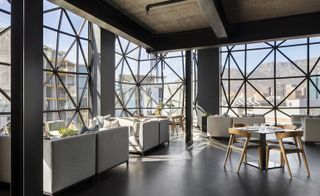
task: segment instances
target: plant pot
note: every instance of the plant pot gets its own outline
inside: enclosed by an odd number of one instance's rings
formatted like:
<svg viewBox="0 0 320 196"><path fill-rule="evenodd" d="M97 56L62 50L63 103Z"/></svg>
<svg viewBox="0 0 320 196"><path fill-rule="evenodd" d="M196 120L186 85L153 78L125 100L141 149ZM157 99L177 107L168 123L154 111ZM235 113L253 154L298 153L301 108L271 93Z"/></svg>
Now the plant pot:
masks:
<svg viewBox="0 0 320 196"><path fill-rule="evenodd" d="M202 116L202 132L207 132L207 116Z"/></svg>

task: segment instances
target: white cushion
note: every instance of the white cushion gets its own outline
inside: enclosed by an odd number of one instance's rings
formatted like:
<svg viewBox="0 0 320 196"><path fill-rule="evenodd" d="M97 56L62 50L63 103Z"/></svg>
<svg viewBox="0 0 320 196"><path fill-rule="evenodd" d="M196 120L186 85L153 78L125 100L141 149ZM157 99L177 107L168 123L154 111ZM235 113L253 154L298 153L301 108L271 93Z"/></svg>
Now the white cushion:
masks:
<svg viewBox="0 0 320 196"><path fill-rule="evenodd" d="M119 127L119 120L106 120L105 118L103 125L104 123L103 128L115 128Z"/></svg>

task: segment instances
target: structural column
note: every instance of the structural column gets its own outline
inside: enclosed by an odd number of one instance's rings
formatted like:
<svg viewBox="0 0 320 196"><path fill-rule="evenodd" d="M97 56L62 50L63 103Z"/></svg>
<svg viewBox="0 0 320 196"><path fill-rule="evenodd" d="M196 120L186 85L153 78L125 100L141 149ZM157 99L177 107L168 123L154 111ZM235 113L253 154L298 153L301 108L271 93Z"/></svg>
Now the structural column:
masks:
<svg viewBox="0 0 320 196"><path fill-rule="evenodd" d="M198 50L198 105L202 108L208 113L213 114L219 114L220 94L220 60L219 47L214 48L204 49Z"/></svg>
<svg viewBox="0 0 320 196"><path fill-rule="evenodd" d="M42 70L43 64L43 20L43 16L42 12L43 8L43 0L11 0L12 19L11 36L11 65L12 63L11 72L11 123L12 129L11 140L11 146L12 164L11 171L12 175L11 196L39 196L43 194L42 184L43 184L43 131L43 74Z"/></svg>
<svg viewBox="0 0 320 196"><path fill-rule="evenodd" d="M101 77L101 115L105 115L110 114L113 116L115 115L115 35L112 33L102 28L101 29L101 71L100 69Z"/></svg>
<svg viewBox="0 0 320 196"><path fill-rule="evenodd" d="M188 142L192 141L192 130L193 120L192 115L193 117L192 106L192 99L193 101L192 94L192 82L193 84L192 77L193 73L192 68L193 67L192 60L192 52L189 50L185 52L186 64L186 79L185 83L186 89L186 101L185 105L186 109L185 113L186 115L186 121L185 138L186 142Z"/></svg>

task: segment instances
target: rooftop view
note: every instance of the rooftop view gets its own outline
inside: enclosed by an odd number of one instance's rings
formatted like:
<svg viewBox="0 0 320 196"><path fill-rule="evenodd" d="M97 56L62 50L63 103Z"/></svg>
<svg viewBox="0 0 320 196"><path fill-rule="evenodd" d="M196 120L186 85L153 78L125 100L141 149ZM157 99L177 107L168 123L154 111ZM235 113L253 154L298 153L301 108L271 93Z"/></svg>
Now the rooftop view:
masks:
<svg viewBox="0 0 320 196"><path fill-rule="evenodd" d="M319 196L319 175L320 110L320 28L320 2L315 0L137 0L0 0L0 196L75 195L79 196L112 194L124 196L197 195L262 195Z"/></svg>

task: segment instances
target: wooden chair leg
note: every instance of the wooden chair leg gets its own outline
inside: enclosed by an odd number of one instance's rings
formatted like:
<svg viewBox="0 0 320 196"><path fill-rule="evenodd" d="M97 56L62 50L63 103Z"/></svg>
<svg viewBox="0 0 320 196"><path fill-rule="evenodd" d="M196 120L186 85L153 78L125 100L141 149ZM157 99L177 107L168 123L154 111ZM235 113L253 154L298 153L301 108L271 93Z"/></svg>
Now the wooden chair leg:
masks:
<svg viewBox="0 0 320 196"><path fill-rule="evenodd" d="M269 164L269 160L270 150L267 146L266 153L266 167L268 170ZM260 166L260 171L261 169L261 158L260 149L258 149L259 151L259 158L260 162L259 160ZM266 171L268 171L267 169Z"/></svg>
<svg viewBox="0 0 320 196"><path fill-rule="evenodd" d="M301 160L300 153L297 153L299 162L299 164L301 164Z"/></svg>
<svg viewBox="0 0 320 196"><path fill-rule="evenodd" d="M284 167L284 161L283 156L281 150L280 153L280 163L281 167Z"/></svg>
<svg viewBox="0 0 320 196"><path fill-rule="evenodd" d="M306 152L302 151L302 155L304 162L305 166L308 176L309 178L310 176L310 172L308 164L305 153Z"/></svg>
<svg viewBox="0 0 320 196"><path fill-rule="evenodd" d="M228 145L227 151L225 157L224 163L223 167L225 168L228 157L230 157L231 146L230 148Z"/></svg>
<svg viewBox="0 0 320 196"><path fill-rule="evenodd" d="M226 154L224 162L224 169L228 158L229 157L230 157L232 149L231 150L231 145L233 141L233 136L231 135L229 140Z"/></svg>
<svg viewBox="0 0 320 196"><path fill-rule="evenodd" d="M239 173L243 160L246 153L247 153L247 149L245 147L242 151L241 156L238 167L237 172L238 173Z"/></svg>
<svg viewBox="0 0 320 196"><path fill-rule="evenodd" d="M299 148L299 147L298 143L297 138L292 139L294 140L294 145ZM301 164L301 160L300 153L297 153L299 162L299 164Z"/></svg>
<svg viewBox="0 0 320 196"><path fill-rule="evenodd" d="M287 167L290 178L292 178L292 174L291 171L287 157L286 153L282 150L282 154L286 165Z"/></svg>

